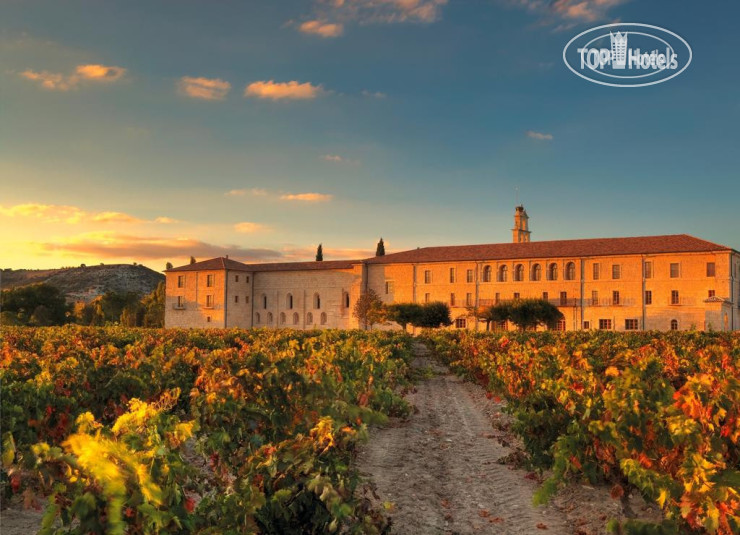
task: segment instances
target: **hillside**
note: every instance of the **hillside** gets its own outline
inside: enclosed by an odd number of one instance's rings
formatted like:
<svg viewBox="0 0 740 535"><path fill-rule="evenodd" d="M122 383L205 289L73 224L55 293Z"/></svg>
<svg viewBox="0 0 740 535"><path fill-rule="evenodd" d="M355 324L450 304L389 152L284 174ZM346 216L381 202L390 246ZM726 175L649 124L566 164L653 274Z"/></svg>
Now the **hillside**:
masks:
<svg viewBox="0 0 740 535"><path fill-rule="evenodd" d="M118 264L42 270L2 270L0 284L3 290L11 289L31 284L42 283L47 283L60 289L70 301L83 301L88 302L98 296L110 291L119 293L134 292L144 295L153 291L159 283L165 280L164 275L141 265Z"/></svg>

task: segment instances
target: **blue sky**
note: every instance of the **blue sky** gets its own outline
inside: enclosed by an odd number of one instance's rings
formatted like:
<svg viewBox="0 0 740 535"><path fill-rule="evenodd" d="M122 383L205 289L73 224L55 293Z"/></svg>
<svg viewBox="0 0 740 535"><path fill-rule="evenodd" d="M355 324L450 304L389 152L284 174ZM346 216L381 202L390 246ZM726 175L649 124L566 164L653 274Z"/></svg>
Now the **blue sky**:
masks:
<svg viewBox="0 0 740 535"><path fill-rule="evenodd" d="M328 259L370 255L381 235L391 251L428 245L509 242L516 191L528 211L534 240L686 233L739 248L737 217L740 99L736 31L740 4L657 0L461 0L147 1L4 1L0 21L0 116L0 240L4 267L31 267L139 261L160 270L165 262L224 255L249 261L310 259L321 241ZM570 73L561 60L563 46L581 30L615 21L648 23L670 29L688 40L695 56L688 70L668 83L625 90L590 84Z"/></svg>

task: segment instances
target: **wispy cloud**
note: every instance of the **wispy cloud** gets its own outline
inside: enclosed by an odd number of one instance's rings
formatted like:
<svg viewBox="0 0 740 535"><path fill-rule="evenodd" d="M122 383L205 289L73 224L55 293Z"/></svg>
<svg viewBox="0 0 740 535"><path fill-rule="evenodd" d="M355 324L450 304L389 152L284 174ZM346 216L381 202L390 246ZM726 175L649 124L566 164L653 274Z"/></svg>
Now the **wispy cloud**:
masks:
<svg viewBox="0 0 740 535"><path fill-rule="evenodd" d="M287 193L281 195L279 199L289 201L314 202L327 202L333 199L333 195L329 194L313 193L301 193L295 194Z"/></svg>
<svg viewBox="0 0 740 535"><path fill-rule="evenodd" d="M374 250L359 248L339 248L323 247L324 260L349 260L369 258L374 255ZM285 261L300 261L313 260L315 256L317 244L307 247L285 247L281 249Z"/></svg>
<svg viewBox="0 0 740 535"><path fill-rule="evenodd" d="M361 93L363 97L382 99L387 97L388 96L384 93L379 91L375 91L363 90Z"/></svg>
<svg viewBox="0 0 740 535"><path fill-rule="evenodd" d="M247 196L247 195L260 197L268 195L268 190L261 188L253 188L249 189L233 189L225 193L226 196Z"/></svg>
<svg viewBox="0 0 740 535"><path fill-rule="evenodd" d="M298 29L303 33L319 36L325 38L332 38L342 35L344 27L342 23L330 23L325 21L315 20L308 20L299 25Z"/></svg>
<svg viewBox="0 0 740 535"><path fill-rule="evenodd" d="M182 94L189 97L206 100L224 100L228 94L231 88L231 84L227 81L218 78L212 79L201 77L195 77L183 76L177 83L178 91Z"/></svg>
<svg viewBox="0 0 740 535"><path fill-rule="evenodd" d="M320 96L326 92L321 85L314 85L309 82L299 83L298 81L280 82L270 80L253 82L246 86L244 93L244 97L252 97L261 99L278 100L304 100L313 99Z"/></svg>
<svg viewBox="0 0 740 535"><path fill-rule="evenodd" d="M60 91L66 91L78 88L83 82L104 83L108 83L117 81L124 77L126 72L125 68L114 66L107 66L99 64L86 64L77 66L73 74L56 73L47 71L36 71L28 69L18 74L27 79L38 83L45 89Z"/></svg>
<svg viewBox="0 0 740 535"><path fill-rule="evenodd" d="M55 205L36 203L27 203L10 206L0 206L0 216L12 218L31 218L48 223L64 223L73 225L83 223L114 224L124 224L147 223L148 221L126 213L115 211L88 212L78 207L66 205ZM178 221L167 217L159 217L154 220L155 223L174 223Z"/></svg>
<svg viewBox="0 0 740 535"><path fill-rule="evenodd" d="M608 18L608 10L631 0L503 0L507 3L520 7L541 16L543 24L557 24L557 29L563 30L571 28L579 23L593 22Z"/></svg>
<svg viewBox="0 0 740 535"><path fill-rule="evenodd" d="M346 161L343 157L338 155L326 154L321 157L322 159L326 161L340 163Z"/></svg>
<svg viewBox="0 0 740 535"><path fill-rule="evenodd" d="M543 133L530 130L526 132L526 135L530 138L538 140L553 140L553 135L548 133Z"/></svg>
<svg viewBox="0 0 740 535"><path fill-rule="evenodd" d="M270 229L265 225L260 223L250 222L241 222L234 225L234 228L237 232L251 234L251 233L264 232Z"/></svg>
<svg viewBox="0 0 740 535"><path fill-rule="evenodd" d="M176 219L164 216L162 217L158 217L154 219L155 224L156 223L163 224L172 224L179 223L180 221Z"/></svg>

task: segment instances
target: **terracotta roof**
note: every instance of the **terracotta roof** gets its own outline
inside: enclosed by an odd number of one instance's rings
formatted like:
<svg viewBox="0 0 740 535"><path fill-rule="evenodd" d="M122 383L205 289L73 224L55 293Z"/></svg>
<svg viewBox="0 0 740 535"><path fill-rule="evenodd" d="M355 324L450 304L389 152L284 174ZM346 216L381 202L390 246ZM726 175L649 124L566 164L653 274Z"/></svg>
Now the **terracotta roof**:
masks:
<svg viewBox="0 0 740 535"><path fill-rule="evenodd" d="M198 271L217 270L248 271L252 271L248 266L240 262L224 257L215 258L166 270L166 272L181 271Z"/></svg>
<svg viewBox="0 0 740 535"><path fill-rule="evenodd" d="M287 271L310 270L333 269L351 269L354 264L361 263L363 260L351 260L299 262L246 264L227 258L219 257L166 270L166 272L195 271L220 270L241 271L251 272L260 271Z"/></svg>
<svg viewBox="0 0 740 535"><path fill-rule="evenodd" d="M510 243L452 246L428 247L370 258L366 263L373 264L433 262L518 259L539 258L582 257L620 255L691 252L730 251L730 248L686 235L676 235L548 241L538 241L526 243Z"/></svg>

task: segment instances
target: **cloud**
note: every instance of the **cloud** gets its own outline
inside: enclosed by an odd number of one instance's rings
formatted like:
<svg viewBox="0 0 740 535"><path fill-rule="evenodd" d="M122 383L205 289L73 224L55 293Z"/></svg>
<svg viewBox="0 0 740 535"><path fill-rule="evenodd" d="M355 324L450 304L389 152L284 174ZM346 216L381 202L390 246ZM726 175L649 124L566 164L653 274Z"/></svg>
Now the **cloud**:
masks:
<svg viewBox="0 0 740 535"><path fill-rule="evenodd" d="M55 73L47 71L36 71L28 69L18 74L27 79L38 83L45 89L60 91L66 91L77 88L82 82L91 82L102 83L114 82L124 77L126 69L115 66L108 66L97 64L77 65L74 74L66 75L62 73Z"/></svg>
<svg viewBox="0 0 740 535"><path fill-rule="evenodd" d="M263 232L269 230L267 226L259 223L249 222L241 222L234 225L234 229L238 232L252 234L250 233Z"/></svg>
<svg viewBox="0 0 740 535"><path fill-rule="evenodd" d="M333 199L333 195L329 194L313 193L307 193L291 194L287 193L281 195L280 198L282 200L294 201L311 202L325 202L329 201Z"/></svg>
<svg viewBox="0 0 740 535"><path fill-rule="evenodd" d="M97 64L89 64L85 65L78 65L76 68L77 75L86 80L109 82L117 81L125 75L127 69L115 66L108 66Z"/></svg>
<svg viewBox="0 0 740 535"><path fill-rule="evenodd" d="M340 36L343 32L343 24L339 23L330 23L325 21L315 20L309 20L299 25L298 29L303 33L315 35L325 38L331 38Z"/></svg>
<svg viewBox="0 0 740 535"><path fill-rule="evenodd" d="M526 132L526 135L530 138L538 140L548 140L548 141L553 139L553 135L551 134L546 133L542 133L530 130Z"/></svg>
<svg viewBox="0 0 740 535"><path fill-rule="evenodd" d="M388 97L385 93L377 91L373 92L374 91L364 90L361 93L363 97L382 99Z"/></svg>
<svg viewBox="0 0 740 535"><path fill-rule="evenodd" d="M260 81L254 82L246 86L244 93L244 97L253 97L262 99L279 100L302 100L313 99L327 92L320 85L316 86L309 82L301 83L296 81L282 82L284 83L271 81Z"/></svg>
<svg viewBox="0 0 740 535"><path fill-rule="evenodd" d="M46 253L60 253L101 259L120 258L143 260L185 258L192 256L199 258L212 258L226 255L245 262L276 260L282 259L285 255L277 250L254 248L247 248L237 245L217 245L190 238L178 238L151 236L141 236L122 234L113 232L84 233L61 241L34 243L36 247Z"/></svg>
<svg viewBox="0 0 740 535"><path fill-rule="evenodd" d="M358 248L337 248L323 247L324 260L349 260L369 258L374 255L374 250ZM314 260L317 245L307 247L285 247L280 250L284 257L283 261L301 261Z"/></svg>
<svg viewBox="0 0 740 535"><path fill-rule="evenodd" d="M52 223L81 224L79 223L120 224L148 223L149 221L121 212L114 211L92 212L87 212L78 207L66 205L52 205L36 203L27 203L4 207L0 204L0 215L12 218L34 218L43 222ZM166 217L158 217L153 222L160 223L176 223L174 219Z"/></svg>
<svg viewBox="0 0 740 535"><path fill-rule="evenodd" d="M631 0L506 0L511 4L524 8L543 17L543 24L558 24L557 29L563 30L571 28L577 23L593 22L607 18L609 9L625 3Z"/></svg>
<svg viewBox="0 0 740 535"><path fill-rule="evenodd" d="M231 88L231 83L218 78L212 79L201 77L194 77L184 76L177 82L177 86L180 93L188 97L206 100L224 100Z"/></svg>
<svg viewBox="0 0 740 535"><path fill-rule="evenodd" d="M340 163L345 161L345 160L342 156L336 155L327 154L322 156L322 159L326 161Z"/></svg>
<svg viewBox="0 0 740 535"><path fill-rule="evenodd" d="M269 192L265 189L261 188L252 188L250 189L233 189L225 193L226 196L244 196L248 195L255 196L267 196Z"/></svg>
<svg viewBox="0 0 740 535"><path fill-rule="evenodd" d="M155 223L164 224L172 224L179 223L180 221L176 219L168 217L156 217L154 221Z"/></svg>
<svg viewBox="0 0 740 535"><path fill-rule="evenodd" d="M441 14L441 7L447 4L447 0L314 0L314 11L317 20L345 22L353 22L361 24L382 23L403 23L408 22L429 24L437 21Z"/></svg>

